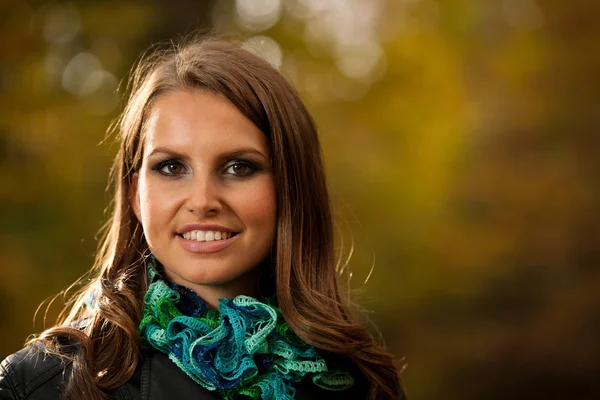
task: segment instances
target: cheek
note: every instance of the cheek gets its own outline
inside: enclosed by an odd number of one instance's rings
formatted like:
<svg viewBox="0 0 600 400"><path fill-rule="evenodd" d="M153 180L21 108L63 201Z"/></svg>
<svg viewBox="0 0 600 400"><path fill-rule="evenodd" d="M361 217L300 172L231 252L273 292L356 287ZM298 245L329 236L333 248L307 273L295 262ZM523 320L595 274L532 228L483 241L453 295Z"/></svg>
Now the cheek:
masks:
<svg viewBox="0 0 600 400"><path fill-rule="evenodd" d="M261 186L249 192L244 196L239 199L238 205L239 213L247 225L253 225L265 230L274 231L276 218L276 196L273 184L269 183Z"/></svg>
<svg viewBox="0 0 600 400"><path fill-rule="evenodd" d="M146 228L151 229L157 223L168 216L169 212L172 208L175 201L175 197L173 191L165 190L161 185L153 184L152 180L144 179L140 179L140 185L139 189L140 197L140 209L142 220L142 225Z"/></svg>

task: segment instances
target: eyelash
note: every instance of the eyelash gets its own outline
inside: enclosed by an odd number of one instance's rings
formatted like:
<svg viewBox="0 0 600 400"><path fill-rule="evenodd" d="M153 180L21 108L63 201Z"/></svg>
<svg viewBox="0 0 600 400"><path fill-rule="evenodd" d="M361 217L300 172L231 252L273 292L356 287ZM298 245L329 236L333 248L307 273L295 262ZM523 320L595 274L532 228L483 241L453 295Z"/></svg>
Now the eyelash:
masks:
<svg viewBox="0 0 600 400"><path fill-rule="evenodd" d="M227 173L225 174L230 175L237 178L243 178L248 177L261 169L254 163L247 160L236 159L228 162L223 169L223 172L235 166L242 166L247 168L251 171L243 174ZM163 171L164 168L171 165L176 165L183 169L184 167L183 163L178 159L170 159L158 163L151 169L166 177L176 177L182 173L168 173Z"/></svg>

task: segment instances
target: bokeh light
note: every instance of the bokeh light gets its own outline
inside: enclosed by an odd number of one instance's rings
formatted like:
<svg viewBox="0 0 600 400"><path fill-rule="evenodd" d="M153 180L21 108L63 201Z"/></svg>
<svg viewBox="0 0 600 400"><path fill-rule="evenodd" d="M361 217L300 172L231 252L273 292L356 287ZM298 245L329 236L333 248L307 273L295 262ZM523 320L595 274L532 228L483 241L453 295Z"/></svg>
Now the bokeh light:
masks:
<svg viewBox="0 0 600 400"><path fill-rule="evenodd" d="M251 52L263 58L276 68L279 69L282 63L282 50L276 41L266 36L253 36L242 43L242 47Z"/></svg>
<svg viewBox="0 0 600 400"><path fill-rule="evenodd" d="M236 0L235 3L236 12L238 17L238 23L243 27L255 31L260 31L268 29L277 23L281 16L281 0Z"/></svg>

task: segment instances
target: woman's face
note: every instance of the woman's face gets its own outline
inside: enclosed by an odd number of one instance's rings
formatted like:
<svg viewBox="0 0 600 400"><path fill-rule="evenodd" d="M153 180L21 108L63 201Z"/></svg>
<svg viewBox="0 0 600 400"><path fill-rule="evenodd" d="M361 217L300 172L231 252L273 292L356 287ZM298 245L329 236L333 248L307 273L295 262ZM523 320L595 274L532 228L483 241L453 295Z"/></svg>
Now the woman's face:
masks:
<svg viewBox="0 0 600 400"><path fill-rule="evenodd" d="M255 295L258 283L256 266L268 257L274 239L276 219L276 197L268 143L265 135L231 103L223 97L200 91L180 91L158 96L146 120L142 167L133 177L130 196L132 207L143 228L146 240L153 254L163 266L168 279L192 289L214 308L218 307L218 297L234 297L240 294Z"/></svg>

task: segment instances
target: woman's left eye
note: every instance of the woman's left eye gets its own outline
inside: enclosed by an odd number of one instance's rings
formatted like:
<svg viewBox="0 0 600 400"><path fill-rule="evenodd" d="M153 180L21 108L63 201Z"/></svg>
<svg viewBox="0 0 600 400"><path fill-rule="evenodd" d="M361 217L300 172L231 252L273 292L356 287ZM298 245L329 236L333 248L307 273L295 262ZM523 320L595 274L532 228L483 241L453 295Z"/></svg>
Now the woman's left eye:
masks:
<svg viewBox="0 0 600 400"><path fill-rule="evenodd" d="M240 177L247 176L255 172L257 169L255 166L247 162L241 161L234 161L227 165L224 171L227 174L235 175Z"/></svg>

